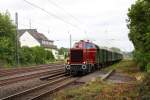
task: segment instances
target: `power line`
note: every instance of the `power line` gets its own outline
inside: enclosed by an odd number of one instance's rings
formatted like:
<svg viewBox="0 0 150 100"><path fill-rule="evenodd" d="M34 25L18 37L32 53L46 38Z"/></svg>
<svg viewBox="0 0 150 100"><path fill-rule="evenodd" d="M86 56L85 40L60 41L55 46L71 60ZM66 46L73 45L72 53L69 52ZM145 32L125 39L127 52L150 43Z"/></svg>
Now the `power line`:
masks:
<svg viewBox="0 0 150 100"><path fill-rule="evenodd" d="M67 21L65 21L65 20L50 12L49 12L43 8L39 7L39 6L32 3L26 0L24 0L24 1L32 6L37 8L43 11L49 15L50 15L64 22L65 23L66 23L80 30L84 30L82 29L76 25L73 24ZM72 16L75 20L79 21L79 20L65 10L64 8L60 7L59 5L53 2L54 5L58 7L59 6L59 9L60 8L64 10L67 14L69 14L69 16ZM87 34L87 30L86 32L84 31L85 36L88 38L89 38Z"/></svg>
<svg viewBox="0 0 150 100"><path fill-rule="evenodd" d="M82 24L83 23L74 16L67 11L62 7L55 2L51 1L53 0L48 0L48 2L49 2L53 5L62 10L68 15L78 22Z"/></svg>
<svg viewBox="0 0 150 100"><path fill-rule="evenodd" d="M48 11L43 8L42 8L39 6L26 0L22 0L24 1L30 5L41 10L51 16L52 16L57 19L62 21L63 22L72 26L78 29L82 29L76 25L73 24L67 21L66 21L63 19L59 17L53 13Z"/></svg>

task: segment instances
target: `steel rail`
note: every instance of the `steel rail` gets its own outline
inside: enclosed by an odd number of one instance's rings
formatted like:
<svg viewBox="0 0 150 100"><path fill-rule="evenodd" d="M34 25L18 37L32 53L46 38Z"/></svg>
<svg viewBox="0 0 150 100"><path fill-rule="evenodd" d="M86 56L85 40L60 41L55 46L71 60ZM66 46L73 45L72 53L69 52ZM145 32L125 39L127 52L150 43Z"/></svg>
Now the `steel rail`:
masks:
<svg viewBox="0 0 150 100"><path fill-rule="evenodd" d="M46 66L41 67L43 66L36 67L24 68L20 68L5 70L1 70L0 73L0 77L12 75L23 73L30 72L34 72L35 71L47 69L52 68L57 66L57 67L61 66L60 67L64 65L46 65L48 66L44 65Z"/></svg>
<svg viewBox="0 0 150 100"><path fill-rule="evenodd" d="M28 100L41 100L41 98L47 96L45 95L51 94L61 89L74 82L78 79L76 77L75 79L69 80L68 81L61 84L56 87L53 88L48 91L42 93Z"/></svg>
<svg viewBox="0 0 150 100"><path fill-rule="evenodd" d="M7 84L14 83L20 81L22 81L34 78L39 77L44 75L53 74L64 72L64 70L63 69L65 68L58 68L56 69L51 70L38 73L30 74L16 77L12 78L4 79L5 80L0 80L0 86L9 85Z"/></svg>
<svg viewBox="0 0 150 100"><path fill-rule="evenodd" d="M2 98L0 100L17 100L15 99L22 97L20 96L26 97L26 95L32 93L34 91L35 92L40 90L41 89L50 85L53 85L67 79L71 77L69 76L67 77L62 77L56 80L54 80L45 84L40 85L26 90L12 95ZM41 94L40 93L40 95L41 95Z"/></svg>

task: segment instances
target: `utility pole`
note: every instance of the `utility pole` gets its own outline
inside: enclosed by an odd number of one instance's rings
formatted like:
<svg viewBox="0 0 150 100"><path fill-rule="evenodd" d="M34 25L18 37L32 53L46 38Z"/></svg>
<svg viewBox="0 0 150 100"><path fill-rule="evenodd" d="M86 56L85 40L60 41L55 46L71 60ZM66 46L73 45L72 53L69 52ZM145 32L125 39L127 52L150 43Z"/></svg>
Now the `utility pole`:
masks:
<svg viewBox="0 0 150 100"><path fill-rule="evenodd" d="M72 38L70 33L70 49L72 45ZM69 35L69 32L68 33Z"/></svg>
<svg viewBox="0 0 150 100"><path fill-rule="evenodd" d="M48 28L48 33L49 35L50 31Z"/></svg>
<svg viewBox="0 0 150 100"><path fill-rule="evenodd" d="M19 45L18 40L19 42L18 37L18 13L16 11L15 15L15 19L16 29L16 64L19 65L19 46L18 43Z"/></svg>
<svg viewBox="0 0 150 100"><path fill-rule="evenodd" d="M31 29L31 18L29 21L29 29Z"/></svg>

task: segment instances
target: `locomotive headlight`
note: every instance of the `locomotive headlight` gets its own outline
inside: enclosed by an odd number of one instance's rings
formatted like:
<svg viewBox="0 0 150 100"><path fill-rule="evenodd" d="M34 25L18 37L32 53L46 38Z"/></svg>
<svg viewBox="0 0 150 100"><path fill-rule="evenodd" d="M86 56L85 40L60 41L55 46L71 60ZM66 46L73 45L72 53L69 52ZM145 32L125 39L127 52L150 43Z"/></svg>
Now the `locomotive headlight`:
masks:
<svg viewBox="0 0 150 100"><path fill-rule="evenodd" d="M86 65L82 65L82 69L86 69Z"/></svg>
<svg viewBox="0 0 150 100"><path fill-rule="evenodd" d="M86 64L85 60L83 63L84 64Z"/></svg>
<svg viewBox="0 0 150 100"><path fill-rule="evenodd" d="M66 65L66 69L70 70L68 69L70 69L70 65Z"/></svg>

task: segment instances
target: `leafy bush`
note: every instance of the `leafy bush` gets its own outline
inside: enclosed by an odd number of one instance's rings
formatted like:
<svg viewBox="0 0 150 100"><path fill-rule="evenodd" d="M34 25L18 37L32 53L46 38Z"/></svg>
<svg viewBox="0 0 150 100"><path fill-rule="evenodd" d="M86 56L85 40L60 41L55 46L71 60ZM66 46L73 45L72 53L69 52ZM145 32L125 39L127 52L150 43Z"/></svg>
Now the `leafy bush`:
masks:
<svg viewBox="0 0 150 100"><path fill-rule="evenodd" d="M44 48L40 47L31 47L33 48L26 47L22 47L20 50L20 63L23 64L43 64L50 61L54 60L54 57L51 51L45 50Z"/></svg>
<svg viewBox="0 0 150 100"><path fill-rule="evenodd" d="M23 64L30 64L35 63L34 59L36 58L34 57L32 49L28 47L22 47L20 50L20 63Z"/></svg>
<svg viewBox="0 0 150 100"><path fill-rule="evenodd" d="M147 72L150 73L150 63L148 63L146 67L147 68Z"/></svg>
<svg viewBox="0 0 150 100"><path fill-rule="evenodd" d="M146 65L147 67L150 62L150 53L148 52L144 53L146 52L135 51L134 54L134 59L137 63L138 62L139 65L141 70L143 70L141 71L147 70Z"/></svg>
<svg viewBox="0 0 150 100"><path fill-rule="evenodd" d="M51 61L55 60L54 59L54 56L51 51L45 50L46 54L46 60Z"/></svg>

